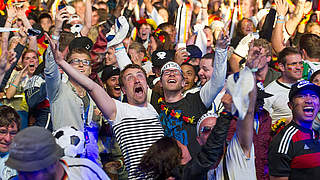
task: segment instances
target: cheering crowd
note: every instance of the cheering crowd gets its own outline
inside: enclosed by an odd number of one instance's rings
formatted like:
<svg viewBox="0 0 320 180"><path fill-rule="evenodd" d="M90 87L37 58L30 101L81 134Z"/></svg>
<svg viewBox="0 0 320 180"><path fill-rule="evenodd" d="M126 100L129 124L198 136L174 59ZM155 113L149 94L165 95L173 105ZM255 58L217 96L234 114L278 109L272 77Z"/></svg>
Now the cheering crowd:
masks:
<svg viewBox="0 0 320 180"><path fill-rule="evenodd" d="M320 179L320 10L320 1L294 0L28 0L1 0L0 5L0 166L0 179L22 180L135 179L164 179L253 180Z"/></svg>

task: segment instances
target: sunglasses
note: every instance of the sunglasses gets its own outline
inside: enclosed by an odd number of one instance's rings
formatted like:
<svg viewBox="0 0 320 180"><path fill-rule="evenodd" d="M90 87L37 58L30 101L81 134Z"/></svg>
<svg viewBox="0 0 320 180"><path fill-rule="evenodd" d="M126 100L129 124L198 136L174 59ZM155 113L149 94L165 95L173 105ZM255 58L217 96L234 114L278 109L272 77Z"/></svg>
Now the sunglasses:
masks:
<svg viewBox="0 0 320 180"><path fill-rule="evenodd" d="M81 61L83 65L89 66L91 63L91 61L90 60L82 59L84 60L78 59L73 59L69 62L74 63L78 65L79 65Z"/></svg>
<svg viewBox="0 0 320 180"><path fill-rule="evenodd" d="M212 128L213 127L205 126L201 128L200 131L202 134L207 134L211 132Z"/></svg>

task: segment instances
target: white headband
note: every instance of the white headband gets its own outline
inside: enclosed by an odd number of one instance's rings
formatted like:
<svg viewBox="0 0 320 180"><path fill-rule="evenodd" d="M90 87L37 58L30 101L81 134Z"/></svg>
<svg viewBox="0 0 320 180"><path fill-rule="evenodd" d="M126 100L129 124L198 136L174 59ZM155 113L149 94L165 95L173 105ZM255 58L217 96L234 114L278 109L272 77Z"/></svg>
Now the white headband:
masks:
<svg viewBox="0 0 320 180"><path fill-rule="evenodd" d="M206 119L210 117L218 118L218 115L215 113L211 112L207 112L207 113L202 115L199 119L197 123L197 133L198 137L200 134L199 129L202 122Z"/></svg>
<svg viewBox="0 0 320 180"><path fill-rule="evenodd" d="M164 65L163 66L161 69L161 75L163 72L164 71L168 69L176 69L180 71L182 74L182 70L181 67L176 63L171 61L169 62L168 62Z"/></svg>

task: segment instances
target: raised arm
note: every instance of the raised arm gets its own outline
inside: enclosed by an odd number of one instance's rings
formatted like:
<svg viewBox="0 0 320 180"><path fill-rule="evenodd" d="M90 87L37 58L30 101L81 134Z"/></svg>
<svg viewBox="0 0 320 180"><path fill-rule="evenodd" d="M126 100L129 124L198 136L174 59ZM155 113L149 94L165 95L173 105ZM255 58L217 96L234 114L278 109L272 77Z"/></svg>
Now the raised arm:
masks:
<svg viewBox="0 0 320 180"><path fill-rule="evenodd" d="M150 0L143 0L144 3L146 7L147 12L148 12L150 15L154 7L153 6Z"/></svg>
<svg viewBox="0 0 320 180"><path fill-rule="evenodd" d="M29 29L33 28L32 27L25 13L27 9L27 6L22 7L24 8L17 8L17 16L21 19L26 30ZM37 37L35 36L28 36L29 40L29 49L31 49L37 52L38 49L37 44Z"/></svg>
<svg viewBox="0 0 320 180"><path fill-rule="evenodd" d="M256 98L257 94L256 86L255 84L253 89L249 94L249 105L248 110L243 120L238 120L237 123L237 127L236 134L243 151L247 157L250 157L250 153L253 141L253 131L254 115ZM256 83L257 82L253 83L256 84Z"/></svg>
<svg viewBox="0 0 320 180"><path fill-rule="evenodd" d="M11 28L13 22L16 17L16 8L12 5L8 5L7 10L7 17L4 28ZM2 32L2 50L6 50L8 49L8 45L9 35L11 33L7 32Z"/></svg>
<svg viewBox="0 0 320 180"><path fill-rule="evenodd" d="M16 57L16 53L14 51L10 52L9 52L5 49L3 49L2 52L0 59L0 81L1 83L4 77L6 72L10 69L11 65L17 61ZM6 60L8 59L9 61Z"/></svg>
<svg viewBox="0 0 320 180"><path fill-rule="evenodd" d="M283 29L285 28L285 15L287 14L288 8L288 2L287 4L286 0L275 0L276 5L277 17L275 28L273 30L271 38L272 46L274 50L278 53L283 49L285 48L283 33Z"/></svg>
<svg viewBox="0 0 320 180"><path fill-rule="evenodd" d="M116 106L114 100L107 94L103 88L86 76L80 73L64 60L65 55L66 53L62 54L58 49L58 45L54 44L54 43L50 37L46 34L46 36L49 40L49 43L53 50L53 55L56 62L69 76L71 78L74 80L84 88L85 88L90 95L92 97L96 104L107 119L109 119L114 120L116 115Z"/></svg>
<svg viewBox="0 0 320 180"><path fill-rule="evenodd" d="M58 66L55 62L52 50L50 46L49 46L45 54L46 60L44 72L45 73L45 77L47 92L48 97L51 104L58 95L61 82L62 83L61 79L61 75L59 71ZM64 21L69 19L69 16L65 8L61 10L56 12L55 23L55 27L51 37L55 38L51 40L56 43L57 43L60 36L60 31L62 30L62 26L63 22Z"/></svg>
<svg viewBox="0 0 320 180"><path fill-rule="evenodd" d="M91 0L86 0L85 3L85 8L86 6L85 10L84 25L81 31L81 35L83 36L87 36L91 27L92 15L92 7Z"/></svg>
<svg viewBox="0 0 320 180"><path fill-rule="evenodd" d="M286 23L286 29L289 35L292 35L294 33L302 18L311 11L312 7L312 2L310 1L303 0L299 0L293 15Z"/></svg>
<svg viewBox="0 0 320 180"><path fill-rule="evenodd" d="M225 36L222 30L219 35L219 39L217 40L214 60L213 71L211 78L201 89L200 92L200 96L202 101L208 109L211 105L217 95L221 90L223 88L226 76L227 66L227 50L230 40L229 36L227 35L228 33L227 32Z"/></svg>
<svg viewBox="0 0 320 180"><path fill-rule="evenodd" d="M180 179L198 179L200 175L209 170L213 165L217 164L223 154L224 150L224 146L227 135L229 129L230 123L233 117L230 112L225 112L220 114L219 118L217 119L217 123L212 131L209 136L206 143L202 148L198 155L189 162L184 170L183 178Z"/></svg>

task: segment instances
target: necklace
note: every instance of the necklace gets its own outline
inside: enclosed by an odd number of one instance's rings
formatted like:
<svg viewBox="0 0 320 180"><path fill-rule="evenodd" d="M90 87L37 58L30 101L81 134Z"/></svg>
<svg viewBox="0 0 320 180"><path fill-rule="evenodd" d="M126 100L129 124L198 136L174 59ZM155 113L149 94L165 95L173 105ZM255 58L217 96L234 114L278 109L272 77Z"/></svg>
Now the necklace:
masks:
<svg viewBox="0 0 320 180"><path fill-rule="evenodd" d="M185 116L183 112L180 113L172 108L167 106L165 102L165 99L162 97L161 96L158 100L158 104L159 104L162 111L163 112L164 112L168 117L169 115L177 119L183 118L182 119L183 121L190 124L195 124L195 116L190 117L186 116Z"/></svg>

